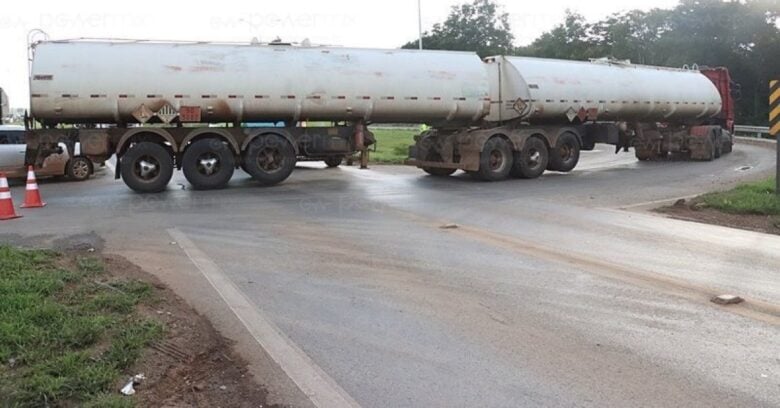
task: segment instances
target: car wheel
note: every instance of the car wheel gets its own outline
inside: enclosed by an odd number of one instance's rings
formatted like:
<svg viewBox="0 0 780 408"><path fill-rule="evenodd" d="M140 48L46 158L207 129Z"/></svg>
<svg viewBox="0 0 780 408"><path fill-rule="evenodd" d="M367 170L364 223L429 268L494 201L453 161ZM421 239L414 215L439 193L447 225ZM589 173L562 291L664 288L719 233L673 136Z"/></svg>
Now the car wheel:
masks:
<svg viewBox="0 0 780 408"><path fill-rule="evenodd" d="M70 180L79 181L87 180L94 172L94 168L92 162L87 158L80 155L69 160L66 166L66 175Z"/></svg>

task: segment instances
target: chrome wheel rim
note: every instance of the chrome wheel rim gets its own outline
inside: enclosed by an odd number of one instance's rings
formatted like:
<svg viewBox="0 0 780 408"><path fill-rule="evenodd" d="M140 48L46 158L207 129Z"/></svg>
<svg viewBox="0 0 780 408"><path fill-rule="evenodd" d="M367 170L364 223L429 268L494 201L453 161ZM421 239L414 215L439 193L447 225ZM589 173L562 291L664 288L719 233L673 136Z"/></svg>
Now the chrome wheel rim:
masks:
<svg viewBox="0 0 780 408"><path fill-rule="evenodd" d="M220 170L221 164L217 155L213 153L209 152L202 155L198 158L196 168L199 173L206 176L210 176L216 173Z"/></svg>

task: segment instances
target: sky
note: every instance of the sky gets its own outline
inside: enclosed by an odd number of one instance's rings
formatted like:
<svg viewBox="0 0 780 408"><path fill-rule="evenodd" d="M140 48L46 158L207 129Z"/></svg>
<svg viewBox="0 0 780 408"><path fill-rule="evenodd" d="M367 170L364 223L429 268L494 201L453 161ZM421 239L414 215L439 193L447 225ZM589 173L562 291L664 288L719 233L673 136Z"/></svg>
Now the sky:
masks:
<svg viewBox="0 0 780 408"><path fill-rule="evenodd" d="M27 36L31 29L42 29L53 39L88 37L93 38L118 38L202 41L250 41L254 36L265 43L279 37L286 41L298 42L308 39L313 43L349 47L395 48L418 37L418 0L371 1L365 0L340 0L318 1L311 0L253 1L222 0L207 3L210 7L204 7L201 2L146 1L122 2L78 0L28 0L13 2L5 6L0 21L0 86L9 96L11 107L28 107ZM526 45L562 21L567 8L576 11L593 22L616 12L634 9L669 8L677 4L677 0L604 0L587 2L570 0L519 1L515 0L497 0L508 14L517 45ZM451 7L467 0L422 0L423 31L446 19Z"/></svg>

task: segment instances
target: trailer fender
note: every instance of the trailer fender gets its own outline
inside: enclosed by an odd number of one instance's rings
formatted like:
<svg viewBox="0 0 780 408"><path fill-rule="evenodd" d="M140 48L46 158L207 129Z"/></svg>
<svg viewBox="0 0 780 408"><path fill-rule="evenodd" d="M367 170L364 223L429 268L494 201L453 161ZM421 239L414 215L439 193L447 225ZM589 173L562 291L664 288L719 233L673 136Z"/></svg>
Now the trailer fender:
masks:
<svg viewBox="0 0 780 408"><path fill-rule="evenodd" d="M297 156L300 154L298 145L295 140L290 133L286 130L280 128L271 130L267 129L257 129L259 130L245 129L246 133L247 131L248 136L243 142L241 146L241 152L245 151L250 143L257 137L265 135L274 134L282 137L289 141L289 142L293 147Z"/></svg>
<svg viewBox="0 0 780 408"><path fill-rule="evenodd" d="M160 128L155 128L142 127L131 129L125 132L117 145L116 150L117 157L120 157L127 149L127 147L134 137L146 134L147 135L152 136L153 139L157 138L161 141L169 143L172 150L175 153L179 152L179 147L172 135L167 130Z"/></svg>
<svg viewBox="0 0 780 408"><path fill-rule="evenodd" d="M214 135L223 140L229 144L234 154L240 154L240 149L238 144L234 137L229 132L224 129L216 128L198 128L189 133L183 140L181 144L181 150L183 151L190 142L199 137L205 135Z"/></svg>

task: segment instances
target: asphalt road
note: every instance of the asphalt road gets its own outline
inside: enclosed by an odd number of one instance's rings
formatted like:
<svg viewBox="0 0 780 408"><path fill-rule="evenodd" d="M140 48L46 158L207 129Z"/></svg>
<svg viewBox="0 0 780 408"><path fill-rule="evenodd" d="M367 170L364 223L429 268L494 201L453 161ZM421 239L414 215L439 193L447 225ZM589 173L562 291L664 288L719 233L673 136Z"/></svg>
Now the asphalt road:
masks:
<svg viewBox="0 0 780 408"><path fill-rule="evenodd" d="M540 179L482 183L461 175L443 179L430 177L413 168L394 166L328 169L317 163L301 165L287 182L273 188L257 188L245 174L236 175L226 191L193 192L179 174L164 194L145 196L135 194L107 175L85 183L40 183L47 208L24 211L25 218L0 224L0 242L62 246L95 245L128 258L163 279L232 338L278 402L327 406L315 397L318 384L364 407L537 406L780 406L780 237L668 219L636 210L645 204L692 195L771 174L776 153L761 147L738 145L734 153L710 163L673 162L640 164L629 154L615 156L608 150L584 153L581 166L571 174L547 174ZM709 296L729 292L749 299L744 305L724 307L709 303ZM12 189L17 203L23 195L22 186Z"/></svg>

